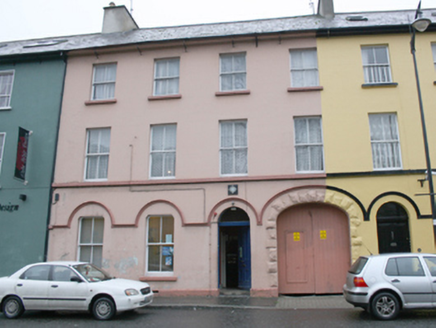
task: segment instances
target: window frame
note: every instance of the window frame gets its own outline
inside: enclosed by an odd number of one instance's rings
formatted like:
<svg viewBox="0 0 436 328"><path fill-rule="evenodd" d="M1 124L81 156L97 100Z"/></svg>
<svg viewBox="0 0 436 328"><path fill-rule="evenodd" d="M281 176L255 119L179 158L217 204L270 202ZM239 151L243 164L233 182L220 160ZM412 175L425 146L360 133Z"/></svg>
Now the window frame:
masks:
<svg viewBox="0 0 436 328"><path fill-rule="evenodd" d="M401 144L398 124L397 113L369 113L368 117L369 121L369 129L370 135L371 149L373 169L375 171L398 170L402 170L402 161ZM371 118L376 116L389 116L394 117L395 121L395 131L398 139L387 140L389 139L377 140L372 139L373 132L373 128L371 122ZM400 162L398 166L389 166L383 167L382 165L380 168L376 162L377 159L374 156L374 151L375 153L374 146L377 144L383 144L396 145L397 150L398 154L398 159L393 158L394 162L396 161ZM390 131L393 128L389 126ZM378 159L378 163L382 160ZM386 127L383 125L383 129ZM387 158L389 156L384 156Z"/></svg>
<svg viewBox="0 0 436 328"><path fill-rule="evenodd" d="M318 56L316 48L307 48L305 49L290 49L289 52L290 77L291 88L303 88L318 87L320 86L319 75ZM314 71L316 72L316 84L311 84L306 82L307 78L306 79L306 74L303 74L303 80L304 80L302 85L296 85L292 82L294 81L292 72L302 72L304 73ZM302 59L303 68L293 68L292 61L292 54L301 53L302 55ZM314 52L316 59L316 67L306 67L306 63L304 62L304 58L308 58L306 54L310 52Z"/></svg>
<svg viewBox="0 0 436 328"><path fill-rule="evenodd" d="M436 43L431 43L432 52L433 60L434 68L436 71Z"/></svg>
<svg viewBox="0 0 436 328"><path fill-rule="evenodd" d="M220 165L220 176L248 176L248 165L249 167L248 158L248 120L224 120L219 122L220 127L219 128L220 135L219 138L219 143ZM223 137L222 135L223 131L223 124L229 124L230 122L232 125L232 147L227 147L222 145ZM245 128L245 141L246 141L245 145L236 146L235 137L236 139L235 126L236 124L240 124L244 122ZM232 150L233 164L232 173L223 173L223 152ZM246 163L245 168L246 168L245 172L236 172L237 162L236 156L237 152L245 149L245 161Z"/></svg>
<svg viewBox="0 0 436 328"><path fill-rule="evenodd" d="M322 120L322 116L299 116L293 118L294 122L294 140L295 162L295 170L298 174L305 173L321 173L325 172L325 163L324 144L323 135ZM297 129L296 122L303 120L306 122L306 132L309 139L310 139L310 132L308 120L318 119L319 124L321 140L320 142L310 142L310 141L303 143L297 143ZM297 148L308 147L309 165L309 170L299 170L298 166L298 153ZM321 147L322 164L322 169L320 170L316 169L312 169L311 154L310 149L311 149L316 147Z"/></svg>
<svg viewBox="0 0 436 328"><path fill-rule="evenodd" d="M6 132L0 132L0 175L1 173L2 165L4 153L5 146L6 140Z"/></svg>
<svg viewBox="0 0 436 328"><path fill-rule="evenodd" d="M88 217L86 216L79 219L78 231L77 254L77 261L84 262L88 262L81 260L82 247L91 247L90 258L89 264L90 263L102 268L102 263L95 263L93 258L94 254L94 249L98 247L101 249L101 259L103 262L103 253L104 237L105 221L104 217L90 216ZM83 220L92 220L92 228L90 233L91 239L91 243L83 243L81 242L83 230ZM95 220L100 220L103 222L102 233L102 243L94 242Z"/></svg>
<svg viewBox="0 0 436 328"><path fill-rule="evenodd" d="M109 165L110 152L111 134L111 128L91 128L86 130L86 143L85 158L85 162L84 181L108 181ZM101 146L101 131L108 130L109 132L109 139L108 152L103 152L89 153L89 143L90 133L93 131L100 131L99 136L98 148L102 147ZM88 173L89 161L93 157L98 157L98 163L100 163L100 157L107 157L106 178L98 178L100 167L101 166L97 165L96 176L98 177L92 178L87 177Z"/></svg>
<svg viewBox="0 0 436 328"><path fill-rule="evenodd" d="M150 163L149 168L149 179L174 179L176 176L177 147L177 123L171 123L169 124L164 124L152 125L150 129L150 154L149 159ZM154 134L155 128L160 127L164 127L164 141L167 136L166 128L170 126L175 126L175 132L174 149L161 149L157 149L153 150L153 144L155 136ZM161 171L162 174L158 176L153 176L153 162L154 164L153 157L157 154L163 154L162 164ZM174 154L174 163L172 175L165 175L166 159L168 154ZM165 148L165 140L162 146Z"/></svg>
<svg viewBox="0 0 436 328"><path fill-rule="evenodd" d="M248 90L247 85L247 56L246 52L239 52L235 53L230 53L220 54L220 92L237 92L241 91ZM234 59L239 56L244 56L244 70L234 70ZM223 72L223 58L232 58L232 70L228 72ZM238 75L244 75L244 88L237 88L235 84L235 77ZM223 89L223 77L230 76L232 77L232 82L231 89Z"/></svg>
<svg viewBox="0 0 436 328"><path fill-rule="evenodd" d="M0 99L3 98L7 98L7 102L6 106L0 106L0 110L10 110L11 108L11 101L14 83L15 75L15 70L0 70L0 76L8 75L12 75L10 86L11 84L9 93L1 94L0 95ZM0 86L0 91L1 89L1 84Z"/></svg>
<svg viewBox="0 0 436 328"><path fill-rule="evenodd" d="M170 215L150 215L147 217L146 232L146 252L145 271L147 275L164 276L172 276L174 273L175 262L174 259L175 237L175 221L174 216ZM159 267L160 271L151 271L149 268L150 246L160 246L159 257ZM162 271L162 258L163 256L162 247L172 247L172 271ZM159 242L149 242L150 232L150 218L160 218L159 229ZM164 218L172 218L173 222L172 229L172 242L167 242L163 238L162 233L163 229L163 225L162 223Z"/></svg>
<svg viewBox="0 0 436 328"><path fill-rule="evenodd" d="M103 63L101 64L97 64L93 65L92 89L91 92L91 101L101 101L114 100L115 98L115 87L116 83L117 67L117 63ZM108 67L110 66L114 66L115 68L115 79L113 80L108 80L100 81L96 82L95 79L97 74L96 73L97 69L100 68L104 67ZM101 86L103 85L113 85L113 94L110 95L110 97L100 98L96 98L96 88L97 86Z"/></svg>
<svg viewBox="0 0 436 328"><path fill-rule="evenodd" d="M172 96L180 94L180 57L175 57L173 58L155 59L154 64L154 68L153 91L153 97L159 97ZM171 62L177 62L177 75L169 75L169 64ZM159 63L165 63L166 67L165 71L168 75L158 76L157 75L159 71L157 68ZM165 93L157 93L158 88L157 87L158 82L163 82L161 81L165 81ZM176 81L177 87L175 92L169 92L169 86L171 85L171 81Z"/></svg>
<svg viewBox="0 0 436 328"><path fill-rule="evenodd" d="M388 45L365 45L361 46L362 66L363 64L364 82L366 84L372 85L383 84L390 84L394 83L393 80L390 58L389 48ZM385 49L385 54L387 59L386 63L381 63L376 62L376 58L375 51L377 49L381 49ZM365 63L364 50L368 50L366 49L371 49L373 53L375 63ZM375 75L386 76L386 81L379 78L377 79L374 78ZM384 67L385 72L380 73ZM367 73L367 69L369 72L371 73Z"/></svg>

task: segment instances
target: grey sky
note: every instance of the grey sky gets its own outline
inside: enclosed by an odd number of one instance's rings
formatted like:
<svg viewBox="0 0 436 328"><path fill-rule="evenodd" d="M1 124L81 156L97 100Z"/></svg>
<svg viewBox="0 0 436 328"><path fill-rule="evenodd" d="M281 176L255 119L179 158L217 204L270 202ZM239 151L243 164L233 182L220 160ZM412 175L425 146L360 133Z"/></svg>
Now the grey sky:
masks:
<svg viewBox="0 0 436 328"><path fill-rule="evenodd" d="M311 0L222 0L216 1L194 0L159 0L112 0L118 5L125 5L129 10L133 8L132 15L140 28L166 26L246 20L306 15L313 14L310 4ZM101 32L103 14L103 7L107 6L111 0L0 0L0 42L5 41L94 33ZM335 12L354 12L388 10L416 9L420 0L334 0ZM436 8L436 0L422 0L422 8ZM312 0L314 4L314 10L317 10L318 0Z"/></svg>

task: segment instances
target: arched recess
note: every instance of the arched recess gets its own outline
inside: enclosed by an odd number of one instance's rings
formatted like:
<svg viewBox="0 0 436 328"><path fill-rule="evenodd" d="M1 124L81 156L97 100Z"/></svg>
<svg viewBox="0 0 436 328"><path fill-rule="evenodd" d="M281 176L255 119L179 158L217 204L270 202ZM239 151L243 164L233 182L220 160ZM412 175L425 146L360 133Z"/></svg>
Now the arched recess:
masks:
<svg viewBox="0 0 436 328"><path fill-rule="evenodd" d="M152 206L160 204L164 204L169 206L174 209L179 216L183 227L184 226L186 225L185 220L183 214L179 208L176 205L169 201L165 200L155 200L148 203L141 208L136 217L134 226L138 227L139 222L143 215L145 211L151 207Z"/></svg>
<svg viewBox="0 0 436 328"><path fill-rule="evenodd" d="M227 209L233 207L237 207L244 210L248 215L250 217L255 219L257 225L261 225L261 221L257 211L252 204L245 200L237 197L233 197L231 198L227 198L219 202L213 207L208 216L208 220L207 224L209 224L213 221L219 219L219 214L223 212Z"/></svg>
<svg viewBox="0 0 436 328"><path fill-rule="evenodd" d="M71 213L69 217L66 225L54 225L49 228L71 228L72 221L76 218L80 211L84 210L86 208L93 206L95 206L101 210L93 210L92 213L86 213L87 216L91 215L98 216L105 216L104 213L100 212L102 210L106 212L107 216L108 215L111 222L111 226L114 227L115 223L114 217L113 214L108 207L103 204L99 202L93 201L89 201L81 204L74 209Z"/></svg>
<svg viewBox="0 0 436 328"><path fill-rule="evenodd" d="M321 203L333 205L342 210L349 220L351 255L350 263L355 260L360 256L363 245L359 232L359 228L364 219L366 213L361 203L353 196L336 188L330 188L326 186L312 185L314 186L303 186L289 189L281 192L274 196L266 203L261 212L260 221L265 225L266 237L266 247L268 258L268 273L270 277L270 288L278 288L278 265L277 261L278 257L277 248L277 219L282 212L295 205L313 203Z"/></svg>

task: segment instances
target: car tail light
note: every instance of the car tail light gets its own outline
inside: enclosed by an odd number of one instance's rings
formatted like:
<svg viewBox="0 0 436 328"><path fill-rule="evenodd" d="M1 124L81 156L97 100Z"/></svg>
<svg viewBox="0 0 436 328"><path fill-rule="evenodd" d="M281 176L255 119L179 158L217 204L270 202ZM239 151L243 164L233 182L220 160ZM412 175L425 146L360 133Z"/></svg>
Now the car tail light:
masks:
<svg viewBox="0 0 436 328"><path fill-rule="evenodd" d="M368 287L368 286L362 277L355 277L354 279L354 283L355 287Z"/></svg>

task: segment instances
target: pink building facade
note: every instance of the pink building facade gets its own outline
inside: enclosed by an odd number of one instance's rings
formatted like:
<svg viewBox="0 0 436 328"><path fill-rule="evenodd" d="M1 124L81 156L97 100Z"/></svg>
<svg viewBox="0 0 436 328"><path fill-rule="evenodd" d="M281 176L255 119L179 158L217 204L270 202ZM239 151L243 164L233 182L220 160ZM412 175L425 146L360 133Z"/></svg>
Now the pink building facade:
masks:
<svg viewBox="0 0 436 328"><path fill-rule="evenodd" d="M282 293L340 293L342 280L332 287L314 284L315 265L338 259L316 257L326 246L319 245L308 259L304 249L290 248L290 244L310 237L304 227L292 230L287 223L304 215L341 217L343 242L333 246L343 248L342 262L323 272L329 283L351 263L349 215L350 203L326 188L323 156L320 77L318 72L315 34L287 32L226 37L182 39L69 51L59 136L49 236L48 260L87 260L103 267L113 275L146 281L161 295L216 295L225 289L236 288L248 290L252 296L276 296Z"/></svg>

